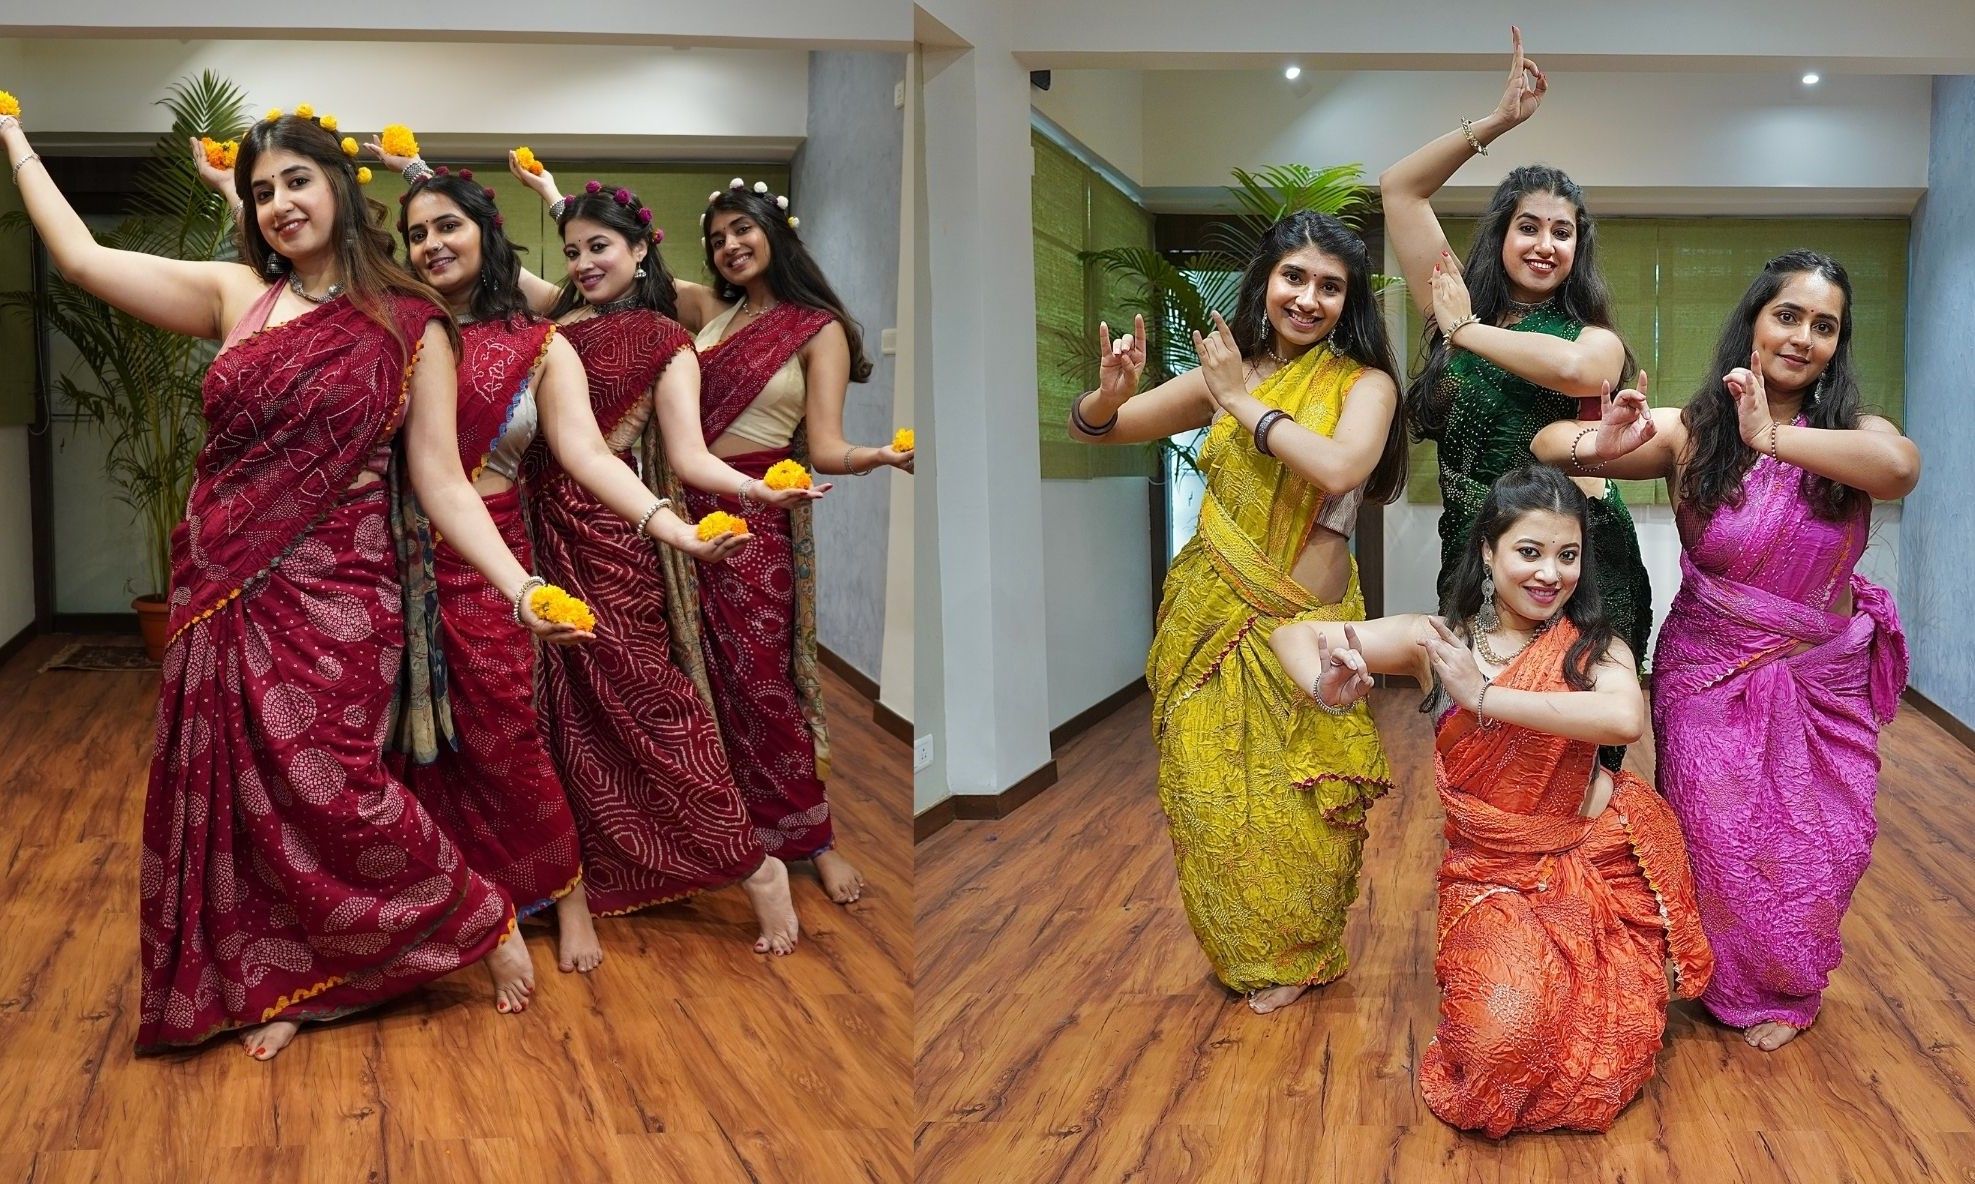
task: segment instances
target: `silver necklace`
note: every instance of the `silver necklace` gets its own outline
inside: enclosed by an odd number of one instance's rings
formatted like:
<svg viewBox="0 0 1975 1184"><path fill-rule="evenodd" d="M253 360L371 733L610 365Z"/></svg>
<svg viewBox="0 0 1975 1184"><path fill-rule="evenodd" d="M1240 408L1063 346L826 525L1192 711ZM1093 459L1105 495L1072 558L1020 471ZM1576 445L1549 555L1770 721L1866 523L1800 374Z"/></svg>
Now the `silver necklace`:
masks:
<svg viewBox="0 0 1975 1184"><path fill-rule="evenodd" d="M323 295L319 297L311 294L305 289L298 275L291 272L289 278L289 287L297 296L315 305L325 304L341 296L345 290L341 283L332 283Z"/></svg>
<svg viewBox="0 0 1975 1184"><path fill-rule="evenodd" d="M758 310L751 307L749 297L744 295L741 307L741 315L751 318L762 315L776 307L778 303L772 302Z"/></svg>

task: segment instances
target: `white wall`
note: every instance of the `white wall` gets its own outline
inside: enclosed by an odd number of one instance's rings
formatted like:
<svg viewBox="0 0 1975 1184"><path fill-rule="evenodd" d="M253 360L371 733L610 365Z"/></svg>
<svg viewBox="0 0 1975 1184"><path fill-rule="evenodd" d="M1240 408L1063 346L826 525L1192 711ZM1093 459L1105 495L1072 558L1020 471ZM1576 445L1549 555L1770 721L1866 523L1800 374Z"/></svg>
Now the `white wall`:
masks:
<svg viewBox="0 0 1975 1184"><path fill-rule="evenodd" d="M1149 483L1143 477L1042 481L1042 514L1049 527L1044 536L1044 633L1047 644L1048 726L1053 729L1131 683L1142 680L1152 632L1147 590L1151 582Z"/></svg>
<svg viewBox="0 0 1975 1184"><path fill-rule="evenodd" d="M0 644L13 638L34 621L32 545L28 475L28 428L16 426L0 428Z"/></svg>
<svg viewBox="0 0 1975 1184"><path fill-rule="evenodd" d="M1147 117L1145 72L1130 70L1073 70L1052 73L1050 90L1030 90L1033 108L1056 123L1133 183L1144 185Z"/></svg>

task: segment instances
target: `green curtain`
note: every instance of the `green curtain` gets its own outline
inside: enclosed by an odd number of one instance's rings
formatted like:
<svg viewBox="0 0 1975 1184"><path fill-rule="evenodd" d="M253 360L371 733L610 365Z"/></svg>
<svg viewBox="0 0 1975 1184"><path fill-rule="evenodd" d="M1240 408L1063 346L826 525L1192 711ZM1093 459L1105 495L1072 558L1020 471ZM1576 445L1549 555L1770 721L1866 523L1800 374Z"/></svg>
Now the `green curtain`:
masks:
<svg viewBox="0 0 1975 1184"><path fill-rule="evenodd" d="M1702 382L1723 323L1765 261L1793 248L1810 247L1834 256L1846 266L1854 284L1854 355L1867 409L1902 423L1909 221L1902 219L1709 218L1603 218L1598 222L1600 266L1612 293L1618 328L1639 367L1649 371L1651 402L1656 406L1681 407ZM1407 500L1418 503L1438 502L1432 444L1416 444ZM1620 482L1630 504L1667 504L1664 482ZM1455 253L1464 257L1475 227L1472 218L1445 223ZM1421 318L1408 300L1408 349L1412 368L1419 367Z"/></svg>
<svg viewBox="0 0 1975 1184"><path fill-rule="evenodd" d="M1122 308L1131 293L1123 280L1079 259L1082 252L1118 246L1153 247L1153 217L1113 185L1039 132L1031 132L1034 157L1031 194L1036 298L1037 373L1041 474L1046 479L1152 475L1156 463L1150 448L1089 446L1069 440L1066 425L1070 401L1094 385L1098 322L1130 323Z"/></svg>

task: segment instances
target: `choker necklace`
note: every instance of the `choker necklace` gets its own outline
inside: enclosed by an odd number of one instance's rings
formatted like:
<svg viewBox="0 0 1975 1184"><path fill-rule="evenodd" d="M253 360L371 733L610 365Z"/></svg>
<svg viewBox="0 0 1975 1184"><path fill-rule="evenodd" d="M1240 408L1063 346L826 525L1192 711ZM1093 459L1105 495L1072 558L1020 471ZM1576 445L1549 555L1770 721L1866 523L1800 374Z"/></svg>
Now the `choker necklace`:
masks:
<svg viewBox="0 0 1975 1184"><path fill-rule="evenodd" d="M306 291L298 275L291 272L289 278L289 286L297 296L315 305L325 304L343 295L345 289L341 283L331 283L324 295L317 297Z"/></svg>
<svg viewBox="0 0 1975 1184"><path fill-rule="evenodd" d="M1509 298L1510 313L1526 317L1550 305L1555 297L1547 297L1535 302L1524 302Z"/></svg>
<svg viewBox="0 0 1975 1184"><path fill-rule="evenodd" d="M639 307L640 296L635 292L601 305L593 305L594 316L602 316Z"/></svg>

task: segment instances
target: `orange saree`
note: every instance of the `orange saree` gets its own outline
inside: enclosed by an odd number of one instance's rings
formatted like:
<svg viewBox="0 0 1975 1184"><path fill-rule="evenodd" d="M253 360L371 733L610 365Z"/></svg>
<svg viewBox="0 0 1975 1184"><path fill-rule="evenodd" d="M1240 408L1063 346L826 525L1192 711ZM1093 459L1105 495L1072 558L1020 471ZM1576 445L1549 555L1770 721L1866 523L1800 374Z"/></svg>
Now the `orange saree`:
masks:
<svg viewBox="0 0 1975 1184"><path fill-rule="evenodd" d="M1617 772L1610 804L1593 820L1578 814L1596 765L1596 746L1505 724L1480 725L1472 712L1456 708L1442 718L1436 745L1436 783L1445 812L1447 848L1438 877L1438 937L1434 971L1441 993L1440 1026L1419 1067L1422 1093L1434 1113L1453 1126L1500 1137L1516 1130L1606 1130L1652 1074L1665 1026L1669 987L1664 966L1672 960L1680 997L1698 997L1712 971L1713 957L1703 935L1681 832L1670 810L1645 782L1629 772ZM1564 691L1563 659L1578 630L1562 620L1521 653L1495 680L1498 685L1537 691Z"/></svg>

